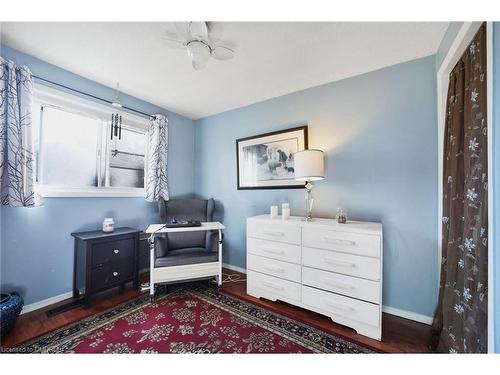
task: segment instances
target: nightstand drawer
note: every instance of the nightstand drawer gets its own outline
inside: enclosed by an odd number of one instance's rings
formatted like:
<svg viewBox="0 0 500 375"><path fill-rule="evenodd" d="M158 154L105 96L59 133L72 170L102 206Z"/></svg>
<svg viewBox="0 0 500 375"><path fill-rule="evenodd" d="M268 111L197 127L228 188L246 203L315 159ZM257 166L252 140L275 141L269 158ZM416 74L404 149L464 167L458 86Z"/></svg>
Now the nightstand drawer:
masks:
<svg viewBox="0 0 500 375"><path fill-rule="evenodd" d="M133 259L129 261L116 262L115 264L107 263L100 267L96 268L91 271L91 290L96 290L111 286L115 284L119 284L125 280L133 278L134 272L134 263Z"/></svg>
<svg viewBox="0 0 500 375"><path fill-rule="evenodd" d="M303 246L336 251L358 255L380 258L381 244L381 238L377 235L354 233L321 229L317 228L304 227L302 235L303 235Z"/></svg>
<svg viewBox="0 0 500 375"><path fill-rule="evenodd" d="M115 262L124 260L130 258L134 257L135 242L135 238L130 238L121 240L98 243L92 245L92 265L93 267L110 262L114 263Z"/></svg>
<svg viewBox="0 0 500 375"><path fill-rule="evenodd" d="M296 245L265 240L255 238L247 237L247 253L262 256L292 263L300 264L301 260L301 249L299 245Z"/></svg>
<svg viewBox="0 0 500 375"><path fill-rule="evenodd" d="M274 276L296 282L300 283L301 279L301 266L297 264L294 264L276 260L250 254L248 254L247 261L247 268L251 270Z"/></svg>
<svg viewBox="0 0 500 375"><path fill-rule="evenodd" d="M301 239L301 230L297 227L279 223L269 223L263 222L247 221L247 236L250 237L263 239L293 244L300 245Z"/></svg>

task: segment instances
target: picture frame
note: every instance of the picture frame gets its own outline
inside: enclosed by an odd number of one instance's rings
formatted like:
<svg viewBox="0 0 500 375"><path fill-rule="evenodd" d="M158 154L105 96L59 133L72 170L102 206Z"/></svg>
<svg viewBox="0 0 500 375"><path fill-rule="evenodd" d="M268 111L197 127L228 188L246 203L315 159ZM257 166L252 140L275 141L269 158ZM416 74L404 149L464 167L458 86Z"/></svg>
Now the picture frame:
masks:
<svg viewBox="0 0 500 375"><path fill-rule="evenodd" d="M308 125L301 126L243 138L236 139L237 180L237 190L262 189L290 189L305 188L305 182L295 181L293 171L293 154L298 151L308 149Z"/></svg>

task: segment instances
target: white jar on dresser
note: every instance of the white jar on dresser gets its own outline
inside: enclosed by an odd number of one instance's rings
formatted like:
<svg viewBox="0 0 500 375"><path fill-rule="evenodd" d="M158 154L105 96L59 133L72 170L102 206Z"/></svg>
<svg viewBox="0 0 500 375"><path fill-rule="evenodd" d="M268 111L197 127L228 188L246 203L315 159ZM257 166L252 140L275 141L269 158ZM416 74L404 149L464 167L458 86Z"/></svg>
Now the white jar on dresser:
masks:
<svg viewBox="0 0 500 375"><path fill-rule="evenodd" d="M338 224L334 219L315 219L311 222L307 222L298 217L292 217L288 220L270 219L269 214L247 218L247 293L256 297L283 301L329 316L334 322L354 328L358 333L379 340L381 338L383 248L382 225L378 223L350 221L346 224Z"/></svg>

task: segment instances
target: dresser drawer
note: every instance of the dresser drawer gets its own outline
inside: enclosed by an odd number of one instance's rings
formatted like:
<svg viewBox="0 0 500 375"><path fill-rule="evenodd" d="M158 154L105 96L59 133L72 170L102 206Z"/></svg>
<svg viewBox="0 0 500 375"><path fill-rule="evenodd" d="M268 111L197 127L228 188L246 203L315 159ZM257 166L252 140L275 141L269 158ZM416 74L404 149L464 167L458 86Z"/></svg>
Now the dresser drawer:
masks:
<svg viewBox="0 0 500 375"><path fill-rule="evenodd" d="M302 240L303 246L343 252L353 254L380 258L381 238L377 235L354 233L322 229L310 227L304 227L302 234L303 238Z"/></svg>
<svg viewBox="0 0 500 375"><path fill-rule="evenodd" d="M284 261L292 263L300 264L301 260L301 249L299 245L290 244L273 241L264 240L255 238L247 237L247 253Z"/></svg>
<svg viewBox="0 0 500 375"><path fill-rule="evenodd" d="M300 302L301 290L301 285L297 283L266 275L248 269L247 274L247 293L256 297L263 297L271 300L275 300L277 299L294 303Z"/></svg>
<svg viewBox="0 0 500 375"><path fill-rule="evenodd" d="M134 260L124 261L113 263L107 263L101 266L90 271L91 275L90 286L91 290L96 290L111 286L115 284L119 284L126 280L132 279L134 276Z"/></svg>
<svg viewBox="0 0 500 375"><path fill-rule="evenodd" d="M380 260L378 259L353 255L324 250L302 247L302 265L314 268L367 279L378 281L380 280Z"/></svg>
<svg viewBox="0 0 500 375"><path fill-rule="evenodd" d="M380 323L380 317L379 313L380 306L332 293L312 288L306 286L302 286L302 304L322 314L332 317L338 316L373 326L378 327Z"/></svg>
<svg viewBox="0 0 500 375"><path fill-rule="evenodd" d="M97 266L109 262L121 261L130 258L134 256L135 242L134 238L98 243L92 245L92 253L92 266Z"/></svg>
<svg viewBox="0 0 500 375"><path fill-rule="evenodd" d="M255 255L248 254L247 261L247 268L251 270L274 276L296 282L301 282L301 266L299 265L271 259Z"/></svg>
<svg viewBox="0 0 500 375"><path fill-rule="evenodd" d="M254 221L247 221L247 236L249 237L269 240L300 245L301 241L301 231L300 227L277 223Z"/></svg>
<svg viewBox="0 0 500 375"><path fill-rule="evenodd" d="M347 296L378 304L380 303L380 283L375 281L368 280L315 269L306 267L302 267L302 283L305 285L333 292Z"/></svg>

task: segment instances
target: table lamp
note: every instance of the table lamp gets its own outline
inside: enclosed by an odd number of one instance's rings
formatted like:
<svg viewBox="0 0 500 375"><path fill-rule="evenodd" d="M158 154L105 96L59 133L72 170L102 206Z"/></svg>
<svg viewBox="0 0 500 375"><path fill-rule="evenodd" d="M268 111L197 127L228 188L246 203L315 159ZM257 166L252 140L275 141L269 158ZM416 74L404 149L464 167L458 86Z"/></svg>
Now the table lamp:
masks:
<svg viewBox="0 0 500 375"><path fill-rule="evenodd" d="M306 221L312 221L312 208L313 204L312 191L312 181L316 181L324 179L324 155L323 151L315 149L309 149L294 153L294 169L295 179L299 181L304 181L306 182L305 186L307 191L306 200Z"/></svg>

